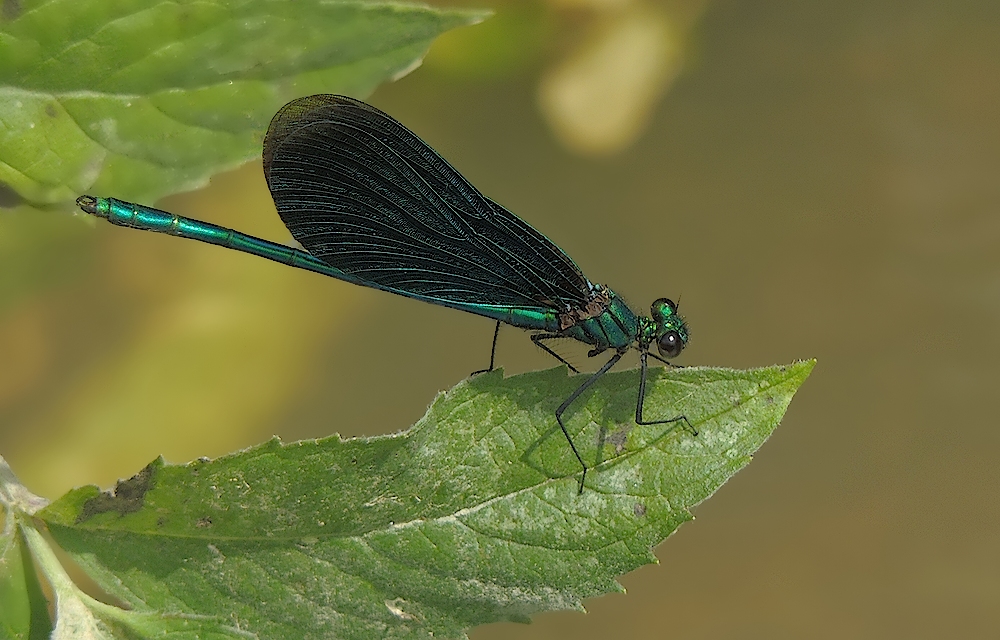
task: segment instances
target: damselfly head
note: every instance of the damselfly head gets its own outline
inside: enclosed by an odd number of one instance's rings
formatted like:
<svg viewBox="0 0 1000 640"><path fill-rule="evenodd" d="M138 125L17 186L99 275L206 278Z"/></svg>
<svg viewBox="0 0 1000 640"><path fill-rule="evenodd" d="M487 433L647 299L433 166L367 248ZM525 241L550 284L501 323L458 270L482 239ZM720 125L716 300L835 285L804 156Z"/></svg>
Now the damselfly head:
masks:
<svg viewBox="0 0 1000 640"><path fill-rule="evenodd" d="M655 301L651 306L651 314L655 327L655 338L657 349L664 358L674 358L678 356L686 345L688 341L689 334L683 318L678 312L678 306L671 300L662 298Z"/></svg>

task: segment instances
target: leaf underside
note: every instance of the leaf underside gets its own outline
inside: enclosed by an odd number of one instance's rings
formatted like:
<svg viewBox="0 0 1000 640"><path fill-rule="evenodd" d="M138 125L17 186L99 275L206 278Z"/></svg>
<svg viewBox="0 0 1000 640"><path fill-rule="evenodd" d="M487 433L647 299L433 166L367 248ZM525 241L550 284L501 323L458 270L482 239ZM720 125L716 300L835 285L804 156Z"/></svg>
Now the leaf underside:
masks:
<svg viewBox="0 0 1000 640"><path fill-rule="evenodd" d="M74 490L39 513L58 544L110 594L132 606L123 623L141 636L138 620L158 616L191 630L219 637L303 638L462 637L471 626L502 620L526 621L533 612L556 609L582 609L581 599L620 590L615 577L655 560L651 549L691 517L689 508L707 498L745 464L778 424L793 395L815 365L810 361L748 371L699 368L652 372L644 412L649 417L687 417L699 435L675 424L638 426L633 422L638 372L609 373L565 415L577 446L591 467L583 495L577 495L578 466L554 419L554 408L581 382L561 368L503 379L501 371L475 377L440 395L413 429L391 436L342 440L338 436L283 445L277 440L218 459L171 466L159 459L107 494L92 486Z"/></svg>

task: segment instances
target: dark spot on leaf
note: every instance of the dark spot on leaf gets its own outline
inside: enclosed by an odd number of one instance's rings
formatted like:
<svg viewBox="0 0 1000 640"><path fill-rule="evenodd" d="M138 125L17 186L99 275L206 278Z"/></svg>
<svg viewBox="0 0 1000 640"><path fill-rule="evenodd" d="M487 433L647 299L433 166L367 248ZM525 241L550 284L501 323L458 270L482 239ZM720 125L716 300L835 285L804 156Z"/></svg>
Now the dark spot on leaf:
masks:
<svg viewBox="0 0 1000 640"><path fill-rule="evenodd" d="M628 435L632 428L630 425L617 430L607 437L607 442L613 446L616 454L620 454L625 448Z"/></svg>
<svg viewBox="0 0 1000 640"><path fill-rule="evenodd" d="M46 115L52 118L57 117L58 113L54 105L50 103L46 105L45 110Z"/></svg>
<svg viewBox="0 0 1000 640"><path fill-rule="evenodd" d="M642 517L646 515L647 509L645 505L640 503L636 503L633 508L633 512L636 517Z"/></svg>
<svg viewBox="0 0 1000 640"><path fill-rule="evenodd" d="M145 494L151 487L154 468L151 463L130 479L119 481L113 491L104 492L86 501L83 506L76 520L77 525L99 514L107 512L116 512L121 516L139 511L143 507Z"/></svg>
<svg viewBox="0 0 1000 640"><path fill-rule="evenodd" d="M5 183L0 182L0 208L12 208L23 203L24 199L11 187Z"/></svg>
<svg viewBox="0 0 1000 640"><path fill-rule="evenodd" d="M199 457L198 459L192 462L188 465L191 470L192 476L198 476L200 473L200 466L205 464L211 461L211 459L207 457Z"/></svg>
<svg viewBox="0 0 1000 640"><path fill-rule="evenodd" d="M207 528L212 526L213 522L211 517L202 517L197 521L196 526L198 528Z"/></svg>
<svg viewBox="0 0 1000 640"><path fill-rule="evenodd" d="M157 519L157 524L156 522L157 527L163 527L166 523L166 518L162 517L161 517Z"/></svg>
<svg viewBox="0 0 1000 640"><path fill-rule="evenodd" d="M15 20L21 13L22 9L20 0L3 0L2 4L2 8L0 8L0 13L5 21Z"/></svg>
<svg viewBox="0 0 1000 640"><path fill-rule="evenodd" d="M775 403L775 399L773 396L769 396L767 397L766 398L766 403L770 405Z"/></svg>

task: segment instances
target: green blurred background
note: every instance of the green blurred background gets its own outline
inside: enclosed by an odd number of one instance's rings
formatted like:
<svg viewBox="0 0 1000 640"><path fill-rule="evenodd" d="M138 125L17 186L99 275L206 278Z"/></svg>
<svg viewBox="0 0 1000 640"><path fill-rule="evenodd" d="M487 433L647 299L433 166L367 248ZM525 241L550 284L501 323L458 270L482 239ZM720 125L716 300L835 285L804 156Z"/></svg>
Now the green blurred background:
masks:
<svg viewBox="0 0 1000 640"><path fill-rule="evenodd" d="M751 367L814 357L820 362L756 462L696 511L697 518L656 551L662 562L624 577L629 593L592 600L589 613L540 614L532 626L496 624L474 630L473 638L986 638L1000 635L1000 441L994 404L1000 321L1000 4L991 1L729 2L626 0L517 0L497 3L493 20L439 38L421 69L377 91L370 100L416 131L485 192L553 238L598 282L607 283L642 311L657 296L680 298L694 337L680 364ZM197 244L114 228L80 216L0 211L0 450L29 489L52 498L79 484L111 485L161 454L173 462L218 455L278 435L284 439L385 433L408 427L436 395L488 362L492 322ZM257 162L213 179L210 188L162 200L160 207L280 241L290 239L275 215ZM521 331L504 328L497 357L508 373L552 366ZM573 362L586 363L585 348L566 344L561 349Z"/></svg>

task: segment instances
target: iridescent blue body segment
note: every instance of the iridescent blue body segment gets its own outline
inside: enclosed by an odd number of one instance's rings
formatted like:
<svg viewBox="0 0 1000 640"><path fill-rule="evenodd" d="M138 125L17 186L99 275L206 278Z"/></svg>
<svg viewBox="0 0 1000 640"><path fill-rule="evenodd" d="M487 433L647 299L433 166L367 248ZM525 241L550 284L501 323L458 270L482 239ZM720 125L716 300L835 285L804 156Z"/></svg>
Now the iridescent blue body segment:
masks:
<svg viewBox="0 0 1000 640"><path fill-rule="evenodd" d="M82 196L77 202L83 209L116 225L197 240L265 258L279 263L329 276L349 282L388 291L416 299L477 314L524 329L549 331L558 329L557 313L551 311L539 311L532 309L520 309L495 305L467 303L435 299L371 283L321 261L305 251L245 234L234 230L149 207L112 198L97 198Z"/></svg>
<svg viewBox="0 0 1000 640"><path fill-rule="evenodd" d="M275 243L223 227L112 198L82 196L76 201L82 210L118 225L206 242L357 284L497 320L489 367L492 371L500 322L533 331L532 341L576 372L575 368L544 343L548 340L567 337L592 346L590 356L612 349L613 356L560 405L554 414L582 469L578 490L582 491L588 469L561 417L568 407L631 348L639 350L641 375L636 412L637 424L656 424L688 420L682 416L644 422L642 410L647 364L651 344L666 358L678 355L688 340L688 330L674 303L664 298L653 303L650 317L638 317L614 291L589 281L572 259L549 239L509 211L482 194L422 140L391 117L365 103L344 96L318 95L293 100L274 116L264 140L263 171L279 215L302 249Z"/></svg>
<svg viewBox="0 0 1000 640"><path fill-rule="evenodd" d="M93 198L90 204L83 196L78 203L85 210L93 209L93 213L116 225L192 239L263 257L280 263L315 271L336 277L344 277L342 273L317 260L306 252L294 248L260 239L234 230L148 207L111 198Z"/></svg>
<svg viewBox="0 0 1000 640"><path fill-rule="evenodd" d="M566 330L566 336L594 346L598 351L627 348L636 342L639 337L639 319L624 302L624 301L611 291L611 302L604 311L595 317L580 321L575 325Z"/></svg>

